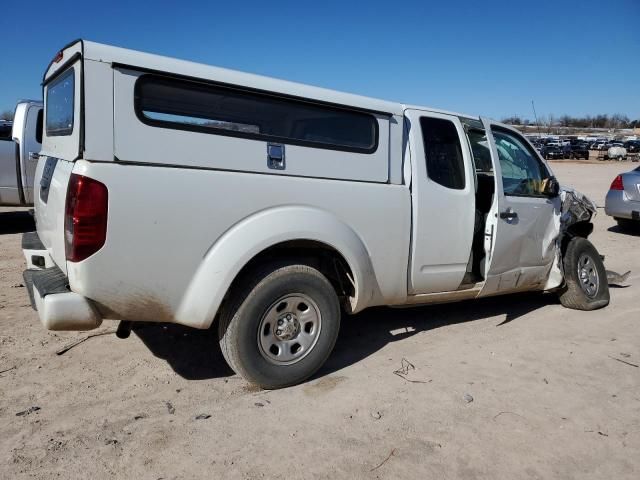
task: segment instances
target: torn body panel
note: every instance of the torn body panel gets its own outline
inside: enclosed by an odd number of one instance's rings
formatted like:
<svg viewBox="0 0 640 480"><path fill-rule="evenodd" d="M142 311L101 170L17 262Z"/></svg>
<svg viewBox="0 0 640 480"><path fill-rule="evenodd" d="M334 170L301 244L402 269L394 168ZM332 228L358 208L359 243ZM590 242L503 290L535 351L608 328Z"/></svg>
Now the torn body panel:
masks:
<svg viewBox="0 0 640 480"><path fill-rule="evenodd" d="M580 236L586 238L590 235L593 230L593 225L591 221L598 211L595 203L585 195L574 189L567 187L562 187L560 193L561 207L559 216L555 216L554 220L557 224L557 230L558 234L555 241L556 249L556 259L549 273L544 289L549 290L561 287L564 283L564 274L562 257L566 243L572 236Z"/></svg>

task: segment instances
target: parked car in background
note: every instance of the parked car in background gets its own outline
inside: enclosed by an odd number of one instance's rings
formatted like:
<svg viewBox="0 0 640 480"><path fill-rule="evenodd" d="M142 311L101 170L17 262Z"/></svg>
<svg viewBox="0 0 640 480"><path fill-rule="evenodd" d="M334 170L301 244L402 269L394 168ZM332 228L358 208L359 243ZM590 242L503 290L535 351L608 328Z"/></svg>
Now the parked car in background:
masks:
<svg viewBox="0 0 640 480"><path fill-rule="evenodd" d="M597 141L593 147L594 150L596 150L600 151L608 149L608 142L606 141Z"/></svg>
<svg viewBox="0 0 640 480"><path fill-rule="evenodd" d="M588 144L582 142L571 144L570 151L570 157L576 159L589 159L589 153Z"/></svg>
<svg viewBox="0 0 640 480"><path fill-rule="evenodd" d="M615 219L621 227L640 226L640 166L628 172L623 173L615 177L606 196L605 205L605 213Z"/></svg>
<svg viewBox="0 0 640 480"><path fill-rule="evenodd" d="M567 154L564 148L556 144L546 144L544 151L544 159L564 159Z"/></svg>
<svg viewBox="0 0 640 480"><path fill-rule="evenodd" d="M14 115L13 123L0 125L0 205L28 206L33 204L33 188L35 171L38 161L42 138L43 110L42 102L36 101L22 101L17 104Z"/></svg>
<svg viewBox="0 0 640 480"><path fill-rule="evenodd" d="M335 344L343 311L351 315L371 306L427 304L529 291L555 291L564 307L591 311L609 303L607 276L599 253L587 239L597 207L583 195L560 186L549 167L517 129L484 118L374 99L85 41L75 41L63 49L47 67L43 81L46 115L41 158L36 173L35 212L37 231L22 237L27 265L25 284L44 327L54 330L87 330L99 327L104 319L120 320L118 335L126 338L134 321L169 322L202 329L216 328L224 358L235 372L263 388L279 388L304 381L324 364Z"/></svg>
<svg viewBox="0 0 640 480"><path fill-rule="evenodd" d="M0 141L5 140L11 140L12 121L6 120L0 120Z"/></svg>
<svg viewBox="0 0 640 480"><path fill-rule="evenodd" d="M546 158L545 154L546 150L546 147L544 143L538 143L534 144L534 146L535 150L536 149L542 158Z"/></svg>
<svg viewBox="0 0 640 480"><path fill-rule="evenodd" d="M625 142L623 146L627 151L629 153L636 153L640 152L640 141L638 140L631 140L626 142Z"/></svg>
<svg viewBox="0 0 640 480"><path fill-rule="evenodd" d="M607 150L605 155L605 159L612 159L620 161L625 160L627 156L627 152L624 147L617 145L613 145L615 146L610 146Z"/></svg>

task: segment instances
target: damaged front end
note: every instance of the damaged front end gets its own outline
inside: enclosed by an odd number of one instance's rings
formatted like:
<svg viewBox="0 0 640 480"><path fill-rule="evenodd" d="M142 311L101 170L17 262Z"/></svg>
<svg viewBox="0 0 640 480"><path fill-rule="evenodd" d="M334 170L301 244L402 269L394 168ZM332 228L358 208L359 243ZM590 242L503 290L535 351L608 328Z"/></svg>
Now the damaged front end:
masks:
<svg viewBox="0 0 640 480"><path fill-rule="evenodd" d="M593 232L593 224L590 222L597 212L597 207L595 203L585 195L574 189L567 187L561 187L560 194L561 206L558 220L558 235L556 238L556 259L550 272L545 286L545 290L549 290L562 287L564 283L563 254L570 239L575 236L587 238Z"/></svg>
<svg viewBox="0 0 640 480"><path fill-rule="evenodd" d="M594 226L590 222L592 218L596 215L597 207L595 203L585 195L578 191L567 187L562 187L560 192L561 206L560 231L561 236L576 225L581 224L590 225L588 236L592 231Z"/></svg>
<svg viewBox="0 0 640 480"><path fill-rule="evenodd" d="M560 193L561 204L558 229L558 235L556 239L556 260L550 272L544 290L552 290L563 286L565 281L564 277L563 256L570 239L576 236L586 238L592 233L594 228L592 220L597 213L597 206L589 197L574 189L562 186ZM606 270L608 284L622 285L627 281L630 271L623 274L619 274L610 270Z"/></svg>

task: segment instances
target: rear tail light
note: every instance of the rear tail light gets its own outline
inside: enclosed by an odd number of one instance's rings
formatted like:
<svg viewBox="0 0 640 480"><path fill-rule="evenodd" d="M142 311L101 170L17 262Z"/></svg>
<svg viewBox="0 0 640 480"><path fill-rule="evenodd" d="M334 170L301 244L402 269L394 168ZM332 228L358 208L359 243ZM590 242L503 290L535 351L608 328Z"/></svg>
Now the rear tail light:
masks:
<svg viewBox="0 0 640 480"><path fill-rule="evenodd" d="M104 245L106 238L107 225L108 191L105 185L98 181L81 175L71 174L67 192L65 212L65 245L66 257L68 261L77 262L82 261L96 252Z"/></svg>
<svg viewBox="0 0 640 480"><path fill-rule="evenodd" d="M623 182L622 177L623 176L619 175L612 181L610 188L610 190L624 190Z"/></svg>

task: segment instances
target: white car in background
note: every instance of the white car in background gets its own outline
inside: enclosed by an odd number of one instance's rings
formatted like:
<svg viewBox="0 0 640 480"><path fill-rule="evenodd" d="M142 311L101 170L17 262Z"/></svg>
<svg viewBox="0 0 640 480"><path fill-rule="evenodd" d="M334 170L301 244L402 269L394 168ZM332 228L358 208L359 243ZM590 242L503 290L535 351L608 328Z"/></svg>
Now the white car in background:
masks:
<svg viewBox="0 0 640 480"><path fill-rule="evenodd" d="M621 144L615 145L614 146L610 146L607 151L606 158L609 159L614 159L619 161L627 159L627 151Z"/></svg>

